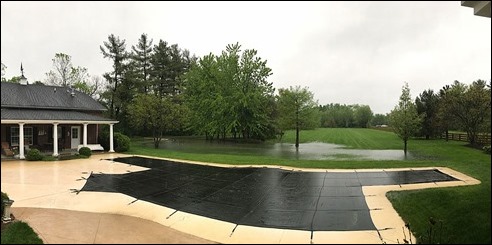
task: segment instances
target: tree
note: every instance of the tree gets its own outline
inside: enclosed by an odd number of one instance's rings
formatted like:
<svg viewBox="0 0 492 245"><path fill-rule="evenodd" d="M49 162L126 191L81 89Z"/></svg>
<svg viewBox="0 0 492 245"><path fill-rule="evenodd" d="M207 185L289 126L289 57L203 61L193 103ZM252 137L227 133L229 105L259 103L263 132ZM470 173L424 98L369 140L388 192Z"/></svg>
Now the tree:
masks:
<svg viewBox="0 0 492 245"><path fill-rule="evenodd" d="M162 97L167 96L175 96L181 92L183 74L188 71L190 64L189 51L180 49L177 44L175 44L168 46L167 42L160 40L158 44L153 47L153 54L151 58L152 69L150 74L152 82L154 86L154 92Z"/></svg>
<svg viewBox="0 0 492 245"><path fill-rule="evenodd" d="M433 90L429 89L424 91L417 97L415 101L417 112L423 119L422 123L422 127L420 131L421 136L425 136L426 139L433 137L438 133L437 126L437 114L439 98L438 95L434 94Z"/></svg>
<svg viewBox="0 0 492 245"><path fill-rule="evenodd" d="M483 80L478 80L467 86L456 80L453 85L442 91L442 103L441 103L444 112L452 116L463 130L467 132L468 140L471 145L477 146L477 134L490 128L488 124L491 113L491 95L490 86Z"/></svg>
<svg viewBox="0 0 492 245"><path fill-rule="evenodd" d="M9 79L7 79L3 78L2 82L18 83L20 83L21 76L14 76Z"/></svg>
<svg viewBox="0 0 492 245"><path fill-rule="evenodd" d="M152 51L152 44L153 40L148 38L146 34L142 34L138 42L137 46L132 46L132 58L135 63L135 68L138 72L138 76L139 92L147 93L150 89L150 78L149 78L152 67L151 65Z"/></svg>
<svg viewBox="0 0 492 245"><path fill-rule="evenodd" d="M267 61L257 57L257 51L253 49L249 50L245 50L241 55L237 57L239 62L237 74L233 74L234 88L232 98L233 105L236 110L238 123L237 128L243 135L243 137L251 137L262 140L270 136L274 135L274 130L271 126L273 122L269 116L271 112L270 108L266 106L273 100L274 89L272 84L266 80L272 74L270 68L266 65ZM241 46L237 43L227 47L233 62L236 62L236 52L240 53Z"/></svg>
<svg viewBox="0 0 492 245"><path fill-rule="evenodd" d="M354 112L354 116L356 124L359 127L364 128L368 127L370 123L373 116L373 112L372 111L368 105L355 105L354 107L353 105Z"/></svg>
<svg viewBox="0 0 492 245"><path fill-rule="evenodd" d="M45 83L48 84L67 87L72 86L76 83L82 83L86 82L89 76L86 68L78 66L74 67L71 60L71 56L63 53L56 53L54 58L52 59L53 65L53 70L50 70L46 75Z"/></svg>
<svg viewBox="0 0 492 245"><path fill-rule="evenodd" d="M452 95L449 92L451 87L450 85L446 85L439 91L438 108L437 107L436 123L438 127L438 130L440 133L445 132L445 138L447 142L450 128L453 128L455 124L456 126L456 121L449 111L450 107L445 103L449 103L450 98L447 98Z"/></svg>
<svg viewBox="0 0 492 245"><path fill-rule="evenodd" d="M416 107L411 98L410 94L410 90L406 82L402 89L402 93L400 97L399 104L391 111L389 119L390 119L390 124L396 134L403 140L404 144L404 154L407 155L407 143L410 137L412 136L419 130L421 122L421 118L417 113Z"/></svg>
<svg viewBox="0 0 492 245"><path fill-rule="evenodd" d="M206 138L211 134L213 135L217 129L217 121L224 122L219 117L221 104L219 101L219 94L221 91L220 86L217 82L218 71L216 57L215 55L210 54L199 59L196 63L192 65L189 71L185 74L184 95L186 104L191 111L190 128L199 134L205 134Z"/></svg>
<svg viewBox="0 0 492 245"><path fill-rule="evenodd" d="M67 83L69 83L71 68L73 67L71 61L71 57L68 55L61 53L56 53L54 58L52 59L54 71L50 70L46 75L47 77L45 81L48 84L63 86L67 86Z"/></svg>
<svg viewBox="0 0 492 245"><path fill-rule="evenodd" d="M186 103L192 112L191 127L207 136L225 139L228 134L245 139L258 139L262 140L275 136L275 130L273 118L273 108L269 106L273 103L274 87L266 80L271 74L271 70L261 58L256 57L257 53L254 49L241 52L240 45L236 43L227 46L220 56L209 54L194 63L184 77L184 92Z"/></svg>
<svg viewBox="0 0 492 245"><path fill-rule="evenodd" d="M279 110L279 125L282 130L295 128L296 132L296 140L295 147L299 148L299 134L301 129L313 129L319 126L320 122L319 113L317 109L317 103L314 99L313 93L309 91L307 87L303 88L297 86L295 87L289 87L289 89L279 89L279 94L277 99Z"/></svg>
<svg viewBox="0 0 492 245"><path fill-rule="evenodd" d="M352 127L366 127L370 121L372 117L372 112L369 106L365 105L360 105L356 104L352 105L348 105L336 103L334 104L333 103L320 106L321 118L321 126L326 127L343 127L347 128Z"/></svg>
<svg viewBox="0 0 492 245"><path fill-rule="evenodd" d="M100 46L101 53L102 53L104 58L110 58L113 62L113 71L109 73L104 74L104 76L109 83L110 95L109 101L110 117L118 116L120 107L115 108L115 95L118 88L119 83L122 79L121 77L124 71L124 62L128 57L126 50L125 40L120 40L120 38L115 36L112 34L108 36L108 41L103 42L104 46Z"/></svg>
<svg viewBox="0 0 492 245"><path fill-rule="evenodd" d="M181 105L174 103L168 98L162 98L156 95L150 94L138 94L134 99L132 104L128 107L128 114L130 118L130 124L137 129L147 128L151 130L155 149L158 148L164 134L167 132L178 129L183 125L182 121L185 117L185 110Z"/></svg>
<svg viewBox="0 0 492 245"><path fill-rule="evenodd" d="M1 64L1 80L2 82L5 81L5 76L4 78L6 71L6 67L7 69L6 64L5 66L2 62Z"/></svg>
<svg viewBox="0 0 492 245"><path fill-rule="evenodd" d="M73 85L74 88L78 90L87 94L97 100L100 98L102 91L103 93L102 88L104 87L104 83L101 77L100 76L92 75L88 80L84 81L75 82Z"/></svg>

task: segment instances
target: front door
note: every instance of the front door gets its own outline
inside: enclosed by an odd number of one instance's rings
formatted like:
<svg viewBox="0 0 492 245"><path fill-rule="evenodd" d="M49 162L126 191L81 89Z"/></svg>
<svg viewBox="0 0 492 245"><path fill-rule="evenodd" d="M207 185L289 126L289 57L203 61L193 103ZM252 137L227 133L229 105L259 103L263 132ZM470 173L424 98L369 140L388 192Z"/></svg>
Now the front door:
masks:
<svg viewBox="0 0 492 245"><path fill-rule="evenodd" d="M71 141L71 148L73 149L77 149L77 148L80 143L80 131L81 127L79 126L72 126L71 129L71 135L70 133Z"/></svg>

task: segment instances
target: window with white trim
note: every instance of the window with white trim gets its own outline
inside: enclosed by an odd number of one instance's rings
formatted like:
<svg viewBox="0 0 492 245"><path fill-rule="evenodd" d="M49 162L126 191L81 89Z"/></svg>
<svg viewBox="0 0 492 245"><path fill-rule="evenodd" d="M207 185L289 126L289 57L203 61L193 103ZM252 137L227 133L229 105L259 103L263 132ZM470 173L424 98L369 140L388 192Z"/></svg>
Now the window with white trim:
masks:
<svg viewBox="0 0 492 245"><path fill-rule="evenodd" d="M24 127L24 145L32 145L33 143L33 128L31 127ZM11 130L11 145L14 146L18 146L19 144L19 127L12 127Z"/></svg>
<svg viewBox="0 0 492 245"><path fill-rule="evenodd" d="M77 139L79 138L78 133L79 131L78 130L79 128L74 127L70 130L72 131L71 136L72 134L72 139Z"/></svg>

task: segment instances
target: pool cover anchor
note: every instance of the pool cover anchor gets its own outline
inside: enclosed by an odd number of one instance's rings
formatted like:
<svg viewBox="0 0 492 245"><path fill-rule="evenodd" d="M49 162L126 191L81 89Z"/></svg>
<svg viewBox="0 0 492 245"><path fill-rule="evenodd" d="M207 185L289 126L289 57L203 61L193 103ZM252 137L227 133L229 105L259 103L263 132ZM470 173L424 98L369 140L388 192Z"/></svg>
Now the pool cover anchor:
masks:
<svg viewBox="0 0 492 245"><path fill-rule="evenodd" d="M387 244L386 243L383 239L381 234L380 231L391 230L389 229L393 229L395 228L386 227L388 228L378 229L376 230L380 239L383 244Z"/></svg>
<svg viewBox="0 0 492 245"><path fill-rule="evenodd" d="M179 211L177 210L176 210L168 216L165 218L168 219L177 212Z"/></svg>
<svg viewBox="0 0 492 245"><path fill-rule="evenodd" d="M231 232L232 233L228 236L231 237L232 236L238 226L238 224L236 224L236 225Z"/></svg>

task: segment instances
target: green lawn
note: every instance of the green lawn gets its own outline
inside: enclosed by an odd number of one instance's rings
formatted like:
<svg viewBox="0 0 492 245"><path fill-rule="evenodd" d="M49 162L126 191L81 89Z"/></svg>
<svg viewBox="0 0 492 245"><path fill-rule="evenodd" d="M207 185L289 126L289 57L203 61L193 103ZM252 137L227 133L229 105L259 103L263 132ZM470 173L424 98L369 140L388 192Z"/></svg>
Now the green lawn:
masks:
<svg viewBox="0 0 492 245"><path fill-rule="evenodd" d="M373 130L358 128L349 129L331 128L322 128L314 130L301 131L300 136L300 143L320 141L320 142L340 144L345 145L349 148L364 149L402 149L402 142L394 133L380 130ZM282 140L284 142L288 142L295 143L295 131L287 131Z"/></svg>
<svg viewBox="0 0 492 245"><path fill-rule="evenodd" d="M160 149L156 150L140 139L133 139L130 154L134 154L209 162L235 164L270 164L310 168L384 168L407 167L440 166L451 168L481 180L482 184L473 186L432 189L389 193L388 195L395 208L405 221L409 223L412 230L420 242L429 242L428 230L430 217L438 221L433 230L438 231L437 236L432 235L432 242L449 243L491 243L490 227L491 211L491 156L486 154L481 151L467 147L465 142L437 140L410 140L408 147L410 153L421 156L415 159L403 161L382 161L360 160L352 161L330 160L289 160L278 158L252 155L183 153ZM301 142L311 142L316 141L330 143L343 144L350 148L369 149L403 149L403 142L391 132L369 129L318 129L310 131L301 131ZM295 139L294 131L287 131L282 141L293 143Z"/></svg>

